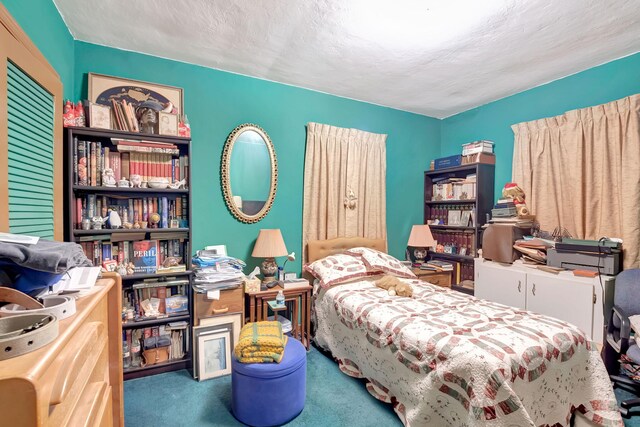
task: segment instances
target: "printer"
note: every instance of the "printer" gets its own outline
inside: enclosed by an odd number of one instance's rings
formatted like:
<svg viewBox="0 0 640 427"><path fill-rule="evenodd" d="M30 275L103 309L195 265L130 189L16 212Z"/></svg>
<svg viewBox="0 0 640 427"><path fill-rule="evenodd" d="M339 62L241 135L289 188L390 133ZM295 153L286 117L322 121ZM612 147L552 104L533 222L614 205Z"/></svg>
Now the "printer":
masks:
<svg viewBox="0 0 640 427"><path fill-rule="evenodd" d="M609 239L597 240L586 240L563 238L561 242L557 242L554 249L550 247L547 252L547 265L555 267L559 267L574 270L585 270L596 271L605 275L616 275L621 271L622 251L621 242Z"/></svg>

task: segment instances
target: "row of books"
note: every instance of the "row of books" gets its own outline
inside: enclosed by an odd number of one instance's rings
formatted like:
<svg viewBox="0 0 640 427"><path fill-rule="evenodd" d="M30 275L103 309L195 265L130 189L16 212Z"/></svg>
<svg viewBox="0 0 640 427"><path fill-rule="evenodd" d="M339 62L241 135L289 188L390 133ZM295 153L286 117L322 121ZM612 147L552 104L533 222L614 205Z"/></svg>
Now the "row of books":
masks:
<svg viewBox="0 0 640 427"><path fill-rule="evenodd" d="M476 174L469 174L464 178L450 177L434 178L432 189L432 200L436 201L447 200L464 200L475 199L476 195Z"/></svg>
<svg viewBox="0 0 640 427"><path fill-rule="evenodd" d="M158 228L169 228L173 219L179 220L179 227L188 227L188 195L178 195L174 197L157 197L131 198L125 199L91 194L77 195L74 228L81 228L83 219L91 219L96 216L106 217L110 209L118 212L122 223L150 222L150 214L157 213L160 217L160 222L156 224Z"/></svg>
<svg viewBox="0 0 640 427"><path fill-rule="evenodd" d="M123 295L122 299L126 314L123 319L123 323L127 323L150 319L179 315L188 313L188 280L183 280L179 281L169 282L164 283L156 282L143 282L137 283L130 287L122 290Z"/></svg>
<svg viewBox="0 0 640 427"><path fill-rule="evenodd" d="M140 132L140 129L133 105L125 100L119 102L112 98L112 107L111 111L112 115L112 122L115 126L115 130L122 130L132 132Z"/></svg>
<svg viewBox="0 0 640 427"><path fill-rule="evenodd" d="M114 260L121 264L128 265L132 263L132 274L150 274L185 271L186 267L184 263L185 256L188 252L188 241L181 239L124 241L112 242L109 235L99 236L82 236L78 240L86 256L92 261L95 266L101 266L105 261ZM164 267L164 263L170 257L175 258L173 264L178 264L171 267ZM94 239L91 241L82 241L86 239Z"/></svg>
<svg viewBox="0 0 640 427"><path fill-rule="evenodd" d="M432 259L424 263L419 268L423 270L440 271L453 271L454 277L452 278L454 283L459 283L465 280L474 280L474 267L472 262L468 262L448 261L436 259Z"/></svg>
<svg viewBox="0 0 640 427"><path fill-rule="evenodd" d="M75 137L73 146L74 184L82 186L103 186L102 174L105 169L112 169L116 182L124 178L129 179L132 174L141 175L143 183L153 177L166 178L171 181L187 179L189 163L188 155L182 155L174 159L174 155L180 155L177 146L170 144L142 142L112 139L114 145L108 146L99 141L80 141ZM160 150L164 152L154 152Z"/></svg>
<svg viewBox="0 0 640 427"><path fill-rule="evenodd" d="M189 351L190 343L190 330L188 322L175 322L164 325L135 329L128 329L123 331L123 367L125 372L129 369L139 368L150 361L144 361L143 355L144 341L154 337L167 337L164 341L170 343L169 354L169 360L178 360L184 358Z"/></svg>
<svg viewBox="0 0 640 427"><path fill-rule="evenodd" d="M431 233L437 242L437 247L436 252L464 255L470 256L474 256L476 247L475 236L473 232L469 231L461 231L457 232L445 231L435 231Z"/></svg>
<svg viewBox="0 0 640 427"><path fill-rule="evenodd" d="M471 204L469 205L432 205L429 209L429 219L428 217L429 224L464 226L475 226L475 205Z"/></svg>

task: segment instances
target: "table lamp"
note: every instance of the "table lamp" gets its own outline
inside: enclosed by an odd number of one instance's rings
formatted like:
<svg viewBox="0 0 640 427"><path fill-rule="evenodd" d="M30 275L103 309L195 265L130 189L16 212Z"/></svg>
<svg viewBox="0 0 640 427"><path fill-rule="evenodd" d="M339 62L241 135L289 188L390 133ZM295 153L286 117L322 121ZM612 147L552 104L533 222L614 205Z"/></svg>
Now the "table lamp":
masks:
<svg viewBox="0 0 640 427"><path fill-rule="evenodd" d="M276 275L278 267L274 257L287 256L288 254L280 229L261 229L257 238L252 254L253 257L264 259L261 265L261 272L263 275L263 282L268 282L276 280Z"/></svg>
<svg viewBox="0 0 640 427"><path fill-rule="evenodd" d="M407 245L414 248L414 255L416 263L423 263L427 255L427 248L434 246L437 243L434 239L428 225L424 224L422 225L413 225Z"/></svg>

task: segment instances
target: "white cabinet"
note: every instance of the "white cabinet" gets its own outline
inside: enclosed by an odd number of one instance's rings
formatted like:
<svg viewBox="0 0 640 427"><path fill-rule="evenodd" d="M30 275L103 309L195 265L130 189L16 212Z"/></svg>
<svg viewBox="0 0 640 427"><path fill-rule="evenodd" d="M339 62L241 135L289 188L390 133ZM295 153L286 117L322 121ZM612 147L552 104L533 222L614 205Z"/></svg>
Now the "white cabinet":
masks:
<svg viewBox="0 0 640 427"><path fill-rule="evenodd" d="M605 320L604 312L609 313L613 302L614 277L602 275L602 288L599 277L591 278L576 277L570 272L562 272L558 274L548 273L518 262L511 265L501 264L478 258L475 262L475 296L484 299L550 316L576 325L597 343L603 343Z"/></svg>
<svg viewBox="0 0 640 427"><path fill-rule="evenodd" d="M501 269L493 268L487 268L482 271L482 286L478 286L478 277L480 273L478 269L475 270L476 276L474 295L479 298L493 301L510 306L522 309L526 309L526 273L519 271L511 271L507 273Z"/></svg>

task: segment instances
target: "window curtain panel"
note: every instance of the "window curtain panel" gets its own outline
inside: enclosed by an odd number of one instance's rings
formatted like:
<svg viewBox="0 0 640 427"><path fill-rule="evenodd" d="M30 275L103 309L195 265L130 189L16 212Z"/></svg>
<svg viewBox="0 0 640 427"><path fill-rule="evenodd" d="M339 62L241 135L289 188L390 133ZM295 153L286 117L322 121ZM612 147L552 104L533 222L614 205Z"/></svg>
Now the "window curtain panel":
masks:
<svg viewBox="0 0 640 427"><path fill-rule="evenodd" d="M623 238L624 268L640 267L640 156L640 93L613 102L588 108L570 111L562 115L514 125L515 140L512 178L526 191L527 203L539 222L542 229L551 231L558 226L564 227L575 237L583 239L598 239L604 236Z"/></svg>
<svg viewBox="0 0 640 427"><path fill-rule="evenodd" d="M304 179L303 234L303 260L307 261L307 241L320 240L342 237L386 238L386 135L371 133L355 129L350 129L315 123L308 123Z"/></svg>

